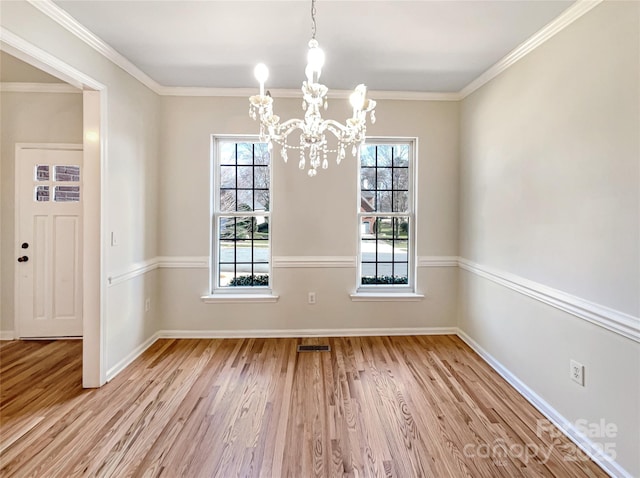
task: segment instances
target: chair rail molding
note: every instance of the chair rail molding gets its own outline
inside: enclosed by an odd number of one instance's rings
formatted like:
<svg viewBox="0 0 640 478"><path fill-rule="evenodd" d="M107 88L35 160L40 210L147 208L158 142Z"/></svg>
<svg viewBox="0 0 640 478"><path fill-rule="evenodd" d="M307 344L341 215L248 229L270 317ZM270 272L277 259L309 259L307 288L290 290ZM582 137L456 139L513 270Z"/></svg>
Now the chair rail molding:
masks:
<svg viewBox="0 0 640 478"><path fill-rule="evenodd" d="M464 258L459 258L460 268L539 301L635 341L640 343L640 318L607 307L524 278L508 272L498 270L487 266L481 265Z"/></svg>

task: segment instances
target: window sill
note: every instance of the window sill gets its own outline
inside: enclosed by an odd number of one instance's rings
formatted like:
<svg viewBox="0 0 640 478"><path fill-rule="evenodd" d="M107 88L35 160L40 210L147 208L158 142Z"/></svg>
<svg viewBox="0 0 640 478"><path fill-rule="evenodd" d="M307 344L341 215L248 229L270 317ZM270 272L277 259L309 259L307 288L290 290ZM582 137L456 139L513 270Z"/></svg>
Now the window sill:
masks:
<svg viewBox="0 0 640 478"><path fill-rule="evenodd" d="M207 304L216 303L276 303L280 297L276 295L266 294L211 294L200 297L202 301Z"/></svg>
<svg viewBox="0 0 640 478"><path fill-rule="evenodd" d="M425 296L423 294L413 293L384 293L380 292L376 293L370 293L358 292L350 294L351 300L354 302L404 302L419 301L423 300Z"/></svg>

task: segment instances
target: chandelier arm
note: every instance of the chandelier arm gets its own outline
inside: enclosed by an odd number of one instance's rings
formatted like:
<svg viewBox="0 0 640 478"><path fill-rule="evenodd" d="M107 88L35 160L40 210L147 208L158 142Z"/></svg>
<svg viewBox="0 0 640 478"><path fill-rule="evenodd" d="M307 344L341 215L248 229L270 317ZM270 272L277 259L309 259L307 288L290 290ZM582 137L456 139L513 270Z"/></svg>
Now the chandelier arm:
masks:
<svg viewBox="0 0 640 478"><path fill-rule="evenodd" d="M278 131L278 136L285 137L292 133L295 129L299 129L304 132L304 121L300 119L290 119L279 125L277 129Z"/></svg>

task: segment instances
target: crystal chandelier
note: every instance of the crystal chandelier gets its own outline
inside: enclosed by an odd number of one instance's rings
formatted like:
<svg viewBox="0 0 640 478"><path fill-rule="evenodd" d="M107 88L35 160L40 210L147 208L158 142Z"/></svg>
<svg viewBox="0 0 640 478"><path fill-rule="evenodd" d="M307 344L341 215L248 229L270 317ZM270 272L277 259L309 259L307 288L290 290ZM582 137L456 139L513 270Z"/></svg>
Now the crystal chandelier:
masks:
<svg viewBox="0 0 640 478"><path fill-rule="evenodd" d="M308 160L308 175L314 178L319 167L328 168L328 153L335 153L338 165L345 156L347 148L351 148L352 156L357 157L359 147L365 140L367 112L370 114L371 122L375 123L375 101L366 98L366 85L360 84L350 96L350 102L353 109L353 116L347 119L344 125L334 120L322 118L320 110L323 106L326 111L328 105L327 100L328 87L318 82L324 62L324 53L319 47L316 37L316 18L315 0L312 0L311 10L312 28L312 37L308 44L307 66L305 72L307 79L302 84L304 119L290 119L281 123L279 115L273 114L273 97L264 88L268 75L268 68L262 62L255 67L254 74L260 85L260 93L250 97L250 118L260 120L260 140L268 143L268 148L271 153L274 142L281 146L282 159L287 162L289 150L299 150L299 169L306 169ZM299 145L288 144L288 136L299 129ZM331 133L335 138L328 141L327 132Z"/></svg>

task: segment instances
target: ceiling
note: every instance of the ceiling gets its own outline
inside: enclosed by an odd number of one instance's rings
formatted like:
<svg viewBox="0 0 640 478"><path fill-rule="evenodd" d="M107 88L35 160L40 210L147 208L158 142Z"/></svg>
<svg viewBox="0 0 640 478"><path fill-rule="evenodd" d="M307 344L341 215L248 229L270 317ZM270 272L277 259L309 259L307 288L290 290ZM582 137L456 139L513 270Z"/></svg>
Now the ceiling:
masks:
<svg viewBox="0 0 640 478"><path fill-rule="evenodd" d="M357 83L365 83L372 90L433 92L457 92L567 9L574 0L425 1L317 0L317 38L327 57L321 81L333 89L352 89ZM203 1L55 0L56 4L161 85L175 87L204 87L227 88L256 87L252 68L261 61L269 65L270 75L267 86L271 88L299 88L304 76L307 43L311 35L310 1L292 0L229 1L215 0Z"/></svg>

